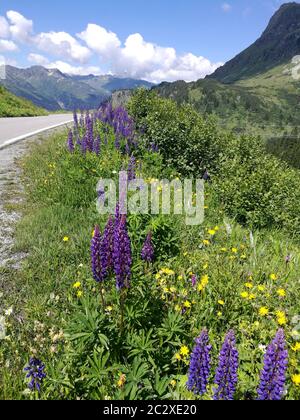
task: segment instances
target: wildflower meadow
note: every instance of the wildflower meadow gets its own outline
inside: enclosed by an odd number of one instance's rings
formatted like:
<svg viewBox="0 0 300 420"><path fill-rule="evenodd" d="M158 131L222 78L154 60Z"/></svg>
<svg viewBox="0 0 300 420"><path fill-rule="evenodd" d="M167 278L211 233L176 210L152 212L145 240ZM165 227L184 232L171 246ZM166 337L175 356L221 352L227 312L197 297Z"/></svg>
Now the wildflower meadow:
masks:
<svg viewBox="0 0 300 420"><path fill-rule="evenodd" d="M3 275L15 278L15 286L4 291L7 312L0 314L0 337L1 397L8 399L151 400L291 400L300 398L300 314L299 173L267 154L258 138L236 136L219 130L212 118L203 118L189 106L180 106L145 90L138 90L126 108L105 104L97 111L75 112L73 127L33 147L21 163L24 178L26 206L18 226L16 248L27 254L20 270L7 269ZM204 223L187 226L185 214L142 214L122 212L122 198L118 197L112 214L99 214L96 202L106 200L108 192L97 188L100 179L113 179L118 186L119 171L127 172L129 182L141 178L150 188L159 180L201 179L204 183ZM196 205L197 197L195 192L191 200Z"/></svg>

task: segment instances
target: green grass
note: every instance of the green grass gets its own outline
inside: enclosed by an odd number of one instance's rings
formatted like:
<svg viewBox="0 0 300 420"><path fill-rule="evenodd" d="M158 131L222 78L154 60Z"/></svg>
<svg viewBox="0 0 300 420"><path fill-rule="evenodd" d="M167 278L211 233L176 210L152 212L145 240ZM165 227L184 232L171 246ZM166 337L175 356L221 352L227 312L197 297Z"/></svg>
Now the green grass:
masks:
<svg viewBox="0 0 300 420"><path fill-rule="evenodd" d="M26 117L48 115L47 111L41 108L36 107L34 104L27 100L18 97L14 95L1 86L0 87L0 117Z"/></svg>
<svg viewBox="0 0 300 420"><path fill-rule="evenodd" d="M114 136L110 133L108 145L102 148L101 157L89 153L84 157L78 152L71 154L65 148L66 133L54 137L34 147L23 162L26 203L22 219L17 229L16 250L29 252L21 271L3 270L3 283L2 312L13 306L13 314L5 316L7 332L0 348L0 397L7 399L195 399L185 388L189 358L179 353L185 345L192 351L195 338L203 327L208 328L213 348L213 369L215 369L218 353L225 334L231 328L235 329L240 356L239 382L236 399L244 399L250 395L255 398L263 356L260 346L269 344L278 328L279 318L286 333L290 356L287 399L300 399L300 390L290 379L300 372L300 353L291 350L300 339L299 317L300 312L299 291L300 248L297 243L279 229L268 229L252 232L227 217L212 184L206 187L206 222L200 227L187 227L182 216L130 216L128 221L133 250L133 272L132 287L123 297L116 293L114 275L103 285L106 310L101 305L99 286L92 279L89 250L93 228L97 222L103 228L108 218L96 212L96 186L99 178L117 178L116 171L127 165L128 159L114 149ZM141 175L145 178L174 178L179 175L176 170L164 164L161 156L141 149L138 156L141 163ZM47 376L40 395L28 393L22 370L31 355L41 358L46 366ZM140 251L148 229L152 230L156 248L156 262L150 267L141 262ZM208 284L201 290L191 286L191 273L197 274L200 284L208 275ZM270 313L264 317L258 314L261 307L267 307ZM124 324L122 320L121 301L125 298ZM211 399L213 389L211 385L204 399ZM279 297L278 289L284 289L287 297ZM288 254L292 256L290 264L286 264L285 258ZM76 282L80 283L79 290L72 287ZM278 317L277 311L284 312L284 316ZM78 290L82 291L82 297L77 297Z"/></svg>

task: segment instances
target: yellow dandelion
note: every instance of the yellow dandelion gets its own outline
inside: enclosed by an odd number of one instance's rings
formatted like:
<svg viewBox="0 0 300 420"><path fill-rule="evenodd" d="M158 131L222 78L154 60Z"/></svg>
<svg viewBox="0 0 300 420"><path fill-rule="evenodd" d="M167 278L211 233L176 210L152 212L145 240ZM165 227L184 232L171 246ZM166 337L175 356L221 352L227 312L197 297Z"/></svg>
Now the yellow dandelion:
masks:
<svg viewBox="0 0 300 420"><path fill-rule="evenodd" d="M245 287L249 289L253 289L253 284L248 282L248 283L245 284Z"/></svg>
<svg viewBox="0 0 300 420"><path fill-rule="evenodd" d="M243 299L248 299L249 297L249 293L247 292L243 292L242 291L241 296Z"/></svg>
<svg viewBox="0 0 300 420"><path fill-rule="evenodd" d="M286 292L285 290L281 288L282 289L278 289L277 292L278 296L283 298L286 297Z"/></svg>
<svg viewBox="0 0 300 420"><path fill-rule="evenodd" d="M236 248L232 248L232 251L231 249L232 253L237 254L238 253L238 249Z"/></svg>
<svg viewBox="0 0 300 420"><path fill-rule="evenodd" d="M188 347L186 346L182 346L184 347L181 347L180 351L180 355L184 357L187 357L189 354L190 353Z"/></svg>
<svg viewBox="0 0 300 420"><path fill-rule="evenodd" d="M73 288L75 289L79 289L81 287L81 283L79 282L77 282L73 284Z"/></svg>
<svg viewBox="0 0 300 420"><path fill-rule="evenodd" d="M275 274L273 272L270 276L270 279L274 281L276 281L278 278L279 277Z"/></svg>
<svg viewBox="0 0 300 420"><path fill-rule="evenodd" d="M267 316L269 313L269 312L268 308L264 307L261 307L259 310L259 315L263 317Z"/></svg>
<svg viewBox="0 0 300 420"><path fill-rule="evenodd" d="M224 306L225 304L226 303L222 300L219 300L218 303L219 305Z"/></svg>
<svg viewBox="0 0 300 420"><path fill-rule="evenodd" d="M208 232L210 236L215 236L216 235L216 231L214 229L210 229Z"/></svg>
<svg viewBox="0 0 300 420"><path fill-rule="evenodd" d="M294 346L292 346L292 350L295 352L299 352L300 350L300 342L296 342Z"/></svg>
<svg viewBox="0 0 300 420"><path fill-rule="evenodd" d="M292 381L296 386L300 386L300 374L296 374L292 376Z"/></svg>
<svg viewBox="0 0 300 420"><path fill-rule="evenodd" d="M65 236L63 239L63 243L64 241L65 243L69 241L69 237Z"/></svg>
<svg viewBox="0 0 300 420"><path fill-rule="evenodd" d="M190 302L188 301L187 300L184 304L184 307L188 309L190 309L192 306Z"/></svg>

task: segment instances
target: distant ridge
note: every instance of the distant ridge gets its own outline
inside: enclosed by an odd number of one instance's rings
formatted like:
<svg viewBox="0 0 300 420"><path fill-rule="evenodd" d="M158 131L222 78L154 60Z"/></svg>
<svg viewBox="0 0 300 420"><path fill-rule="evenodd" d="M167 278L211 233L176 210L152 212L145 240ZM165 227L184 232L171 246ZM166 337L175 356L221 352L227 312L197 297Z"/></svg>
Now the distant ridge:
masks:
<svg viewBox="0 0 300 420"><path fill-rule="evenodd" d="M92 75L84 76L73 76L63 73L57 69L47 69L41 66L34 66L27 69L21 69L11 66L6 66L6 80L0 80L0 83L15 95L32 101L36 106L44 108L51 111L61 110L72 110L76 108L89 109L97 108L104 101L110 98L113 91L123 89L135 89L139 87L151 88L153 84L146 81L127 78L116 77L111 75L99 76Z"/></svg>

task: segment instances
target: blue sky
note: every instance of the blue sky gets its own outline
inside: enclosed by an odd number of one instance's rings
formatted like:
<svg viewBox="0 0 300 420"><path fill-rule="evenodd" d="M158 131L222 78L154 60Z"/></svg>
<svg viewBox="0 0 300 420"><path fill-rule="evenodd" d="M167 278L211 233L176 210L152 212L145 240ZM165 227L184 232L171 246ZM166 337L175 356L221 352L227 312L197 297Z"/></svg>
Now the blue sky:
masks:
<svg viewBox="0 0 300 420"><path fill-rule="evenodd" d="M54 66L71 73L104 73L109 72L156 81L182 79L193 80L213 71L221 63L230 59L257 39L265 28L272 15L284 1L276 0L230 0L226 1L212 0L208 1L194 0L117 0L111 1L93 0L77 2L68 0L44 0L40 2L29 0L0 0L0 54L4 55L7 62L25 67L35 64L42 64L49 67Z"/></svg>

